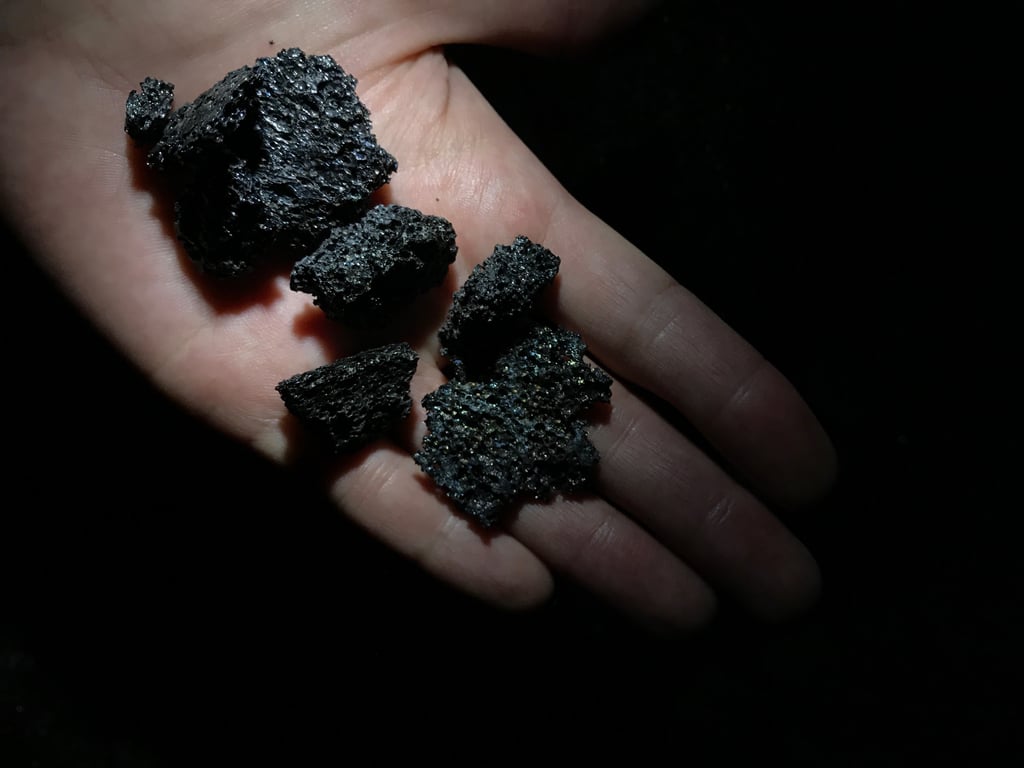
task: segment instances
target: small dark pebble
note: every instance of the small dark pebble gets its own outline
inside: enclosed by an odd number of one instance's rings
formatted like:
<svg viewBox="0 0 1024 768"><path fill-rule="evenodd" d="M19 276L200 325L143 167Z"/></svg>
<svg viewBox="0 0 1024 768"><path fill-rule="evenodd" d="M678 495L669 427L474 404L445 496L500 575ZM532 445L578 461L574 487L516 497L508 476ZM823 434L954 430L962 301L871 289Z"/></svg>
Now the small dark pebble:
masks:
<svg viewBox="0 0 1024 768"><path fill-rule="evenodd" d="M296 263L291 274L291 289L314 295L314 302L330 318L355 327L366 327L373 323L387 323L419 294L442 283L457 253L456 236L451 223L440 217L427 215L413 209L395 205L382 205L373 208L358 222L334 229L313 253Z"/></svg>
<svg viewBox="0 0 1024 768"><path fill-rule="evenodd" d="M490 256L474 268L465 282L453 296L453 304L439 332L442 354L449 358L460 359L468 366L488 361L514 341L532 323L532 311L538 294L555 279L560 263L559 258L545 247L534 243L524 236L517 236L511 245L497 245Z"/></svg>
<svg viewBox="0 0 1024 768"><path fill-rule="evenodd" d="M157 141L167 125L172 112L174 85L148 76L141 82L139 91L131 90L126 102L125 131L139 145L148 146Z"/></svg>
<svg viewBox="0 0 1024 768"><path fill-rule="evenodd" d="M462 511L486 528L499 524L504 512L521 498L548 499L557 491L571 492L589 485L599 455L588 436L585 421L579 417L590 404L609 401L611 378L582 359L586 350L580 335L556 326L536 325L511 349L500 357L486 380L453 379L424 398L428 432L414 460Z"/></svg>
<svg viewBox="0 0 1024 768"><path fill-rule="evenodd" d="M410 382L417 366L418 356L407 343L401 342L366 350L281 381L276 388L289 411L313 431L323 436L338 453L355 450L384 435L393 426L407 417L411 410Z"/></svg>
<svg viewBox="0 0 1024 768"><path fill-rule="evenodd" d="M494 377L518 389L521 398L528 402L533 409L567 419L578 415L597 402L610 402L612 380L605 372L591 365L584 359L587 349L581 335L561 326L539 323L530 328L526 335L508 351L499 357L494 367Z"/></svg>

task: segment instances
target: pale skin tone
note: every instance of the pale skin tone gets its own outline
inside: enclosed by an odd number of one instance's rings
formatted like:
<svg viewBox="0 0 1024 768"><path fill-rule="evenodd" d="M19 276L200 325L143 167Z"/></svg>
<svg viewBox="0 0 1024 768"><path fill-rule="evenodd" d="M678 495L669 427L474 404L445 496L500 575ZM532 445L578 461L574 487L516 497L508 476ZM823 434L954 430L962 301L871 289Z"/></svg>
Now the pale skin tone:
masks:
<svg viewBox="0 0 1024 768"><path fill-rule="evenodd" d="M278 463L307 460L274 384L366 342L319 318L309 296L288 290L287 269L228 286L197 273L183 256L122 124L125 97L147 75L174 82L177 105L190 100L231 70L289 46L331 55L359 80L358 92L372 113L375 134L400 163L383 199L447 217L458 232L459 255L447 284L424 299L416 313L436 324L414 338L421 359L413 384L414 409L406 427L352 456L335 461L324 472L327 491L344 514L442 580L501 607L528 608L545 601L556 577L576 580L643 624L684 630L707 622L722 595L771 620L805 609L819 592L818 570L810 554L771 511L812 505L826 493L835 475L835 454L820 425L786 379L687 290L573 199L506 127L463 73L446 61L441 45L453 42L482 42L559 49L594 39L649 3L530 0L258 0L214 3L207 0L9 0L0 9L0 198L4 214L58 284L95 324L172 399ZM444 381L435 332L449 292L499 243L509 243L519 233L544 244L563 259L558 288L546 306L557 321L582 333L594 356L616 379L611 404L593 426L592 437L602 456L594 494L526 505L499 531L484 536L435 492L411 458L425 431L419 399ZM729 472L715 464L638 396L641 388L657 394L703 434L730 463Z"/></svg>

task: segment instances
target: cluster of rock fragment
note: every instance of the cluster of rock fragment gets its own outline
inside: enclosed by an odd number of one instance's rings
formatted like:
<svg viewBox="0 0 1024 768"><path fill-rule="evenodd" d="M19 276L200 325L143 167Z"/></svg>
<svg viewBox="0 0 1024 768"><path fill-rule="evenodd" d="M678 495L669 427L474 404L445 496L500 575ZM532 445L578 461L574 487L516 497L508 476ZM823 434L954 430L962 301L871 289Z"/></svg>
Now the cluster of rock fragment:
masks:
<svg viewBox="0 0 1024 768"><path fill-rule="evenodd" d="M148 77L127 100L125 130L138 144L148 146L147 164L162 174L175 198L175 229L188 255L203 271L223 278L243 274L274 258L292 259L291 289L309 294L329 318L352 328L387 324L419 295L441 284L457 254L455 231L447 220L397 205L372 205L371 197L397 170L397 161L376 142L368 111L355 93L356 81L329 56L309 56L293 48L232 72L190 103L173 110L173 85ZM586 485L599 457L587 434L583 413L594 403L610 399L610 378L584 361L585 346L579 335L536 318L535 301L559 270L558 256L522 236L481 262L456 293L439 335L443 354L451 361L452 379L424 399L428 432L414 460L461 510L486 527L496 524L505 510L524 496L541 499ZM276 388L290 412L339 452L355 450L384 435L411 412L410 382L419 361L408 343L398 342L368 349L281 381Z"/></svg>

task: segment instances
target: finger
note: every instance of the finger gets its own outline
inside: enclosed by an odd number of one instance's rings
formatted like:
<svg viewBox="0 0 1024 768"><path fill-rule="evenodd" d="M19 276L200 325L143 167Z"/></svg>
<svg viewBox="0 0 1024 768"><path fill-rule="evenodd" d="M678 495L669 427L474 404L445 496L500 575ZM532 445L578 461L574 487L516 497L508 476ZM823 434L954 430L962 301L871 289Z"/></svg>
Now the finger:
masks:
<svg viewBox="0 0 1024 768"><path fill-rule="evenodd" d="M589 347L601 362L671 404L728 460L744 479L775 501L797 507L818 500L833 483L836 470L835 451L819 422L786 378L708 308L660 268L571 199L554 214L546 244L563 257L562 279L557 299L557 311L570 324L583 330Z"/></svg>
<svg viewBox="0 0 1024 768"><path fill-rule="evenodd" d="M379 443L345 461L331 489L331 496L349 516L372 534L411 559L433 575L479 598L510 609L533 608L548 599L552 586L550 573L537 557L511 535L501 532L485 537L464 518L455 514L437 495L425 490L423 479L406 451L384 443Z"/></svg>
<svg viewBox="0 0 1024 768"><path fill-rule="evenodd" d="M531 608L543 603L550 595L552 584L550 573L537 557L511 535L501 532L485 537L435 495L426 490L408 453L392 445L378 443L345 462L331 489L331 496L349 516L373 535L412 560L434 576L484 600L509 609Z"/></svg>
<svg viewBox="0 0 1024 768"><path fill-rule="evenodd" d="M380 441L343 459L336 469L330 490L331 496L347 515L376 537L410 558L435 576L489 602L512 609L533 607L545 601L550 595L552 584L550 572L536 556L513 536L501 530L485 536L464 517L454 512L412 460L407 442L421 431L424 414L419 400L444 379L439 371L423 361L412 382L413 412L405 423L405 431L397 436L402 446Z"/></svg>
<svg viewBox="0 0 1024 768"><path fill-rule="evenodd" d="M381 440L340 460L329 481L331 497L351 519L382 541L403 554L440 579L482 599L510 609L532 608L548 599L552 588L551 574L537 556L510 534L501 530L483 533L452 508L410 457L411 450L423 436L425 414L420 400L444 381L442 373L421 353L420 361L411 383L412 412L395 435L397 443Z"/></svg>
<svg viewBox="0 0 1024 768"><path fill-rule="evenodd" d="M549 504L525 504L509 523L508 530L555 570L565 574L639 622L653 628L675 631L688 631L705 625L713 614L716 602L712 591L696 573L646 531L607 502L596 497L560 500Z"/></svg>
<svg viewBox="0 0 1024 768"><path fill-rule="evenodd" d="M717 588L722 589L757 614L767 618L781 618L801 611L816 599L820 580L817 566L805 547L755 498L625 386L614 383L609 419L592 428L593 441L603 456L599 465L599 487L603 494L618 507L629 513Z"/></svg>

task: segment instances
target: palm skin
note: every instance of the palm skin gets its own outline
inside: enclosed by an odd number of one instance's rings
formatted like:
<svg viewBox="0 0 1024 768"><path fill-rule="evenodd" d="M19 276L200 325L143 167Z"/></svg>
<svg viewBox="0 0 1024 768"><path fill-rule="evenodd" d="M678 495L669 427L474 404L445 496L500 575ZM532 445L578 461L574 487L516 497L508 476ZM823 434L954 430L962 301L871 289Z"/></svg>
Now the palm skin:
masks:
<svg viewBox="0 0 1024 768"><path fill-rule="evenodd" d="M431 489L411 457L425 430L419 400L443 381L435 333L445 301L436 295L417 304L422 331L411 338L422 357L413 384L414 411L405 431L340 460L326 472L330 495L345 514L437 576L483 599L508 607L532 607L549 596L553 573L565 573L642 622L681 630L706 622L721 591L765 618L783 617L805 608L818 592L818 573L812 557L769 511L767 505L802 506L818 500L833 482L835 455L819 424L781 374L660 268L579 205L528 151L439 47L448 42L481 41L536 46L582 42L640 9L647 3L593 3L547 2L254 0L250 2L99 0L55 3L15 0L0 10L0 201L5 215L62 288L132 361L183 406L278 462L295 461L293 426L273 385L369 341L351 337L318 316L309 296L289 291L286 272L225 285L197 273L183 256L122 125L125 97L147 74L175 83L176 104L187 102L230 70L288 46L331 55L357 78L380 142L400 163L382 198L449 218L458 233L459 257L443 290L450 292L495 246L523 233L562 257L559 288L548 308L557 321L582 333L596 359L616 378L611 407L591 432L602 457L594 495L524 506L499 533L485 537ZM722 470L634 393L646 388L674 407L733 464L734 474ZM398 328L380 336L389 341L409 328Z"/></svg>

